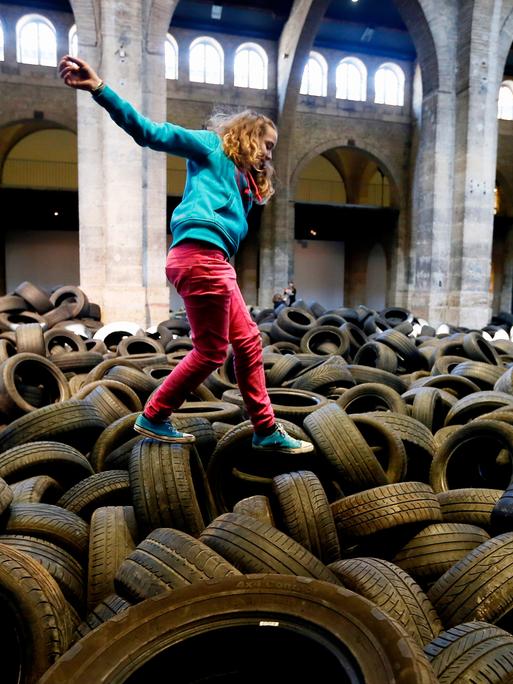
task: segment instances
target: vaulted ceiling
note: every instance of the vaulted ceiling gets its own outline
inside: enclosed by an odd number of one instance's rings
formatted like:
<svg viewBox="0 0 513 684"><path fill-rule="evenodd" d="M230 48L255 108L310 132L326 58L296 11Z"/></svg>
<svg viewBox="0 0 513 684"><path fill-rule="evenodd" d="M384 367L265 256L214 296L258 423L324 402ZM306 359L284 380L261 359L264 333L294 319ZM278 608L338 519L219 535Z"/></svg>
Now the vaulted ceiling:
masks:
<svg viewBox="0 0 513 684"><path fill-rule="evenodd" d="M410 37L392 0L332 0L315 41L315 46L406 59L415 59L415 50ZM174 14L171 26L194 29L212 33L227 33L255 38L277 40L289 15L294 0L218 0L214 3L209 0L180 0ZM72 11L69 0L0 0L0 6L8 4L25 6L38 10ZM220 18L214 18L213 5L221 7Z"/></svg>

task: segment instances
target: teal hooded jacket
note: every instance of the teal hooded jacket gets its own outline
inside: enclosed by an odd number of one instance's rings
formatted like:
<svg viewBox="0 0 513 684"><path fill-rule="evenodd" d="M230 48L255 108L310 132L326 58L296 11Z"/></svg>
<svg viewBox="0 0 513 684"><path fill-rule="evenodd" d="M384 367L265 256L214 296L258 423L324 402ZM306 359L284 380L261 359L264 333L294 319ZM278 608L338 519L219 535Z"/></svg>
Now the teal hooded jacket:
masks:
<svg viewBox="0 0 513 684"><path fill-rule="evenodd" d="M129 103L116 94L108 85L92 96L107 111L115 123L130 135L139 145L187 159L187 176L182 200L173 212L170 225L174 246L187 239L201 240L219 247L230 257L236 253L242 239L246 236L248 228L246 218L253 201L253 195L246 176L224 152L221 139L215 132L206 130L190 130L171 123L156 123L143 116Z"/></svg>

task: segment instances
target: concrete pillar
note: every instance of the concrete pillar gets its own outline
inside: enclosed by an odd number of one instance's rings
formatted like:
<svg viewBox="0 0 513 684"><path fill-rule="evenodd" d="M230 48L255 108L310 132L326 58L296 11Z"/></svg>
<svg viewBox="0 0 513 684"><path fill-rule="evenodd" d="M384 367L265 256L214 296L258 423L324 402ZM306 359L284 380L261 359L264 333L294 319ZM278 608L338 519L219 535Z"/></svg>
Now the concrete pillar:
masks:
<svg viewBox="0 0 513 684"><path fill-rule="evenodd" d="M453 265L448 316L460 325L476 329L484 325L490 320L492 299L491 270L494 194L497 151L497 99L504 66L499 39L502 28L502 14L505 6L512 3L488 0L477 0L473 3L462 3L459 16L458 65L459 80L456 95L456 148L454 190L454 210L452 246L452 261Z"/></svg>
<svg viewBox="0 0 513 684"><path fill-rule="evenodd" d="M412 227L408 238L407 231L399 230L405 252L410 254L408 266L403 278L396 277L395 289L397 301L402 300L417 315L435 324L447 319L447 303L450 286L449 282L452 218L453 174L455 135L454 108L455 77L452 66L455 60L455 42L457 34L457 11L453 4L441 4L428 0L396 0L396 4L415 44L421 76L420 92L413 101L421 100L417 113L418 118L413 134L411 158L412 182L408 211L401 211L400 222L407 221Z"/></svg>
<svg viewBox="0 0 513 684"><path fill-rule="evenodd" d="M260 233L260 270L258 303L262 306L270 306L273 294L277 288L281 291L283 283L293 279L294 204L290 192L290 180L291 174L290 163L292 146L301 142L294 138L294 125L296 108L303 68L318 30L319 25L329 4L329 0L295 0L281 35L278 50L277 78L278 82L278 118L279 138L274 160L277 176L280 180L276 194L263 214Z"/></svg>
<svg viewBox="0 0 513 684"><path fill-rule="evenodd" d="M103 321L130 320L147 327L168 317L169 298L164 271L166 251L166 220L165 155L141 148L125 133L115 125L105 111L95 103L89 93L78 92L78 129L80 244L80 284L92 300L101 305ZM171 15L176 3L170 0L153 3L148 0L121 2L117 0L76 0L73 4L78 32L80 54L97 70L102 79L146 116L158 121L166 120L166 85L164 71L164 42Z"/></svg>

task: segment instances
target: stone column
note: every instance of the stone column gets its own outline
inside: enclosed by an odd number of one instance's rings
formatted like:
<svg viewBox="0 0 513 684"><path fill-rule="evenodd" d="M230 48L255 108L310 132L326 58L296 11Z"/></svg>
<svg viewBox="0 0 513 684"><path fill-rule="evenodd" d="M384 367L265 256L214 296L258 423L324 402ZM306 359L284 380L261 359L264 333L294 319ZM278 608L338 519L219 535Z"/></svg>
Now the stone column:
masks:
<svg viewBox="0 0 513 684"><path fill-rule="evenodd" d="M290 193L290 167L291 151L294 144L300 144L294 138L294 125L296 108L303 68L316 35L320 23L329 4L329 0L295 0L279 41L277 74L279 139L275 157L275 167L278 179L276 195L263 213L260 234L260 275L258 303L262 306L270 306L274 290L283 290L283 284L293 279L294 229L294 206Z"/></svg>
<svg viewBox="0 0 513 684"><path fill-rule="evenodd" d="M462 3L459 16L458 53L457 64L459 79L456 97L456 145L452 250L452 274L448 318L460 325L478 329L490 320L492 300L491 281L491 263L493 232L493 215L497 149L497 98L505 61L500 49L500 36L503 26L503 14L508 5L511 10L511 2L494 2L490 0L477 0L473 3Z"/></svg>
<svg viewBox="0 0 513 684"><path fill-rule="evenodd" d="M407 220L411 226L408 237L400 230L405 251L409 249L409 265L403 279L397 278L395 288L398 300L407 301L407 306L418 316L426 319L434 325L447 320L447 302L450 285L449 280L452 220L453 172L455 140L454 96L455 82L453 66L456 56L454 46L458 30L456 6L426 0L396 0L396 4L415 44L421 75L421 83L416 84L422 92L413 99L419 102L411 156L412 180L409 212L401 211L401 221ZM407 291L401 290L401 282L407 282Z"/></svg>
<svg viewBox="0 0 513 684"><path fill-rule="evenodd" d="M145 327L167 318L169 297L164 272L166 250L165 155L141 148L123 131L115 125L108 115L87 93L78 92L79 203L80 225L80 274L81 286L91 299L101 305L103 321L131 320ZM73 7L77 23L80 53L98 72L101 78L142 113L155 120L162 121L166 119L166 84L164 74L164 39L174 4L170 1L150 4L149 0L121 2L117 0L76 0Z"/></svg>

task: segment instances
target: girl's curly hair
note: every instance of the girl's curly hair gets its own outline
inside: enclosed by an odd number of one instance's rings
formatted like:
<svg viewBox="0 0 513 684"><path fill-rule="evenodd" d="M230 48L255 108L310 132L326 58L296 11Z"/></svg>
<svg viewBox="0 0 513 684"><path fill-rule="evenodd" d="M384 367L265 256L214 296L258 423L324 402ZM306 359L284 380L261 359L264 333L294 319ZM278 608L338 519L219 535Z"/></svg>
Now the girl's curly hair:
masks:
<svg viewBox="0 0 513 684"><path fill-rule="evenodd" d="M213 115L208 121L207 128L216 132L220 137L222 141L224 152L240 169L251 172L263 202L267 201L274 193L273 179L274 171L272 164L263 161L261 157L261 138L265 134L267 127L277 130L273 121L266 116L248 109L234 114L228 114L220 112Z"/></svg>

